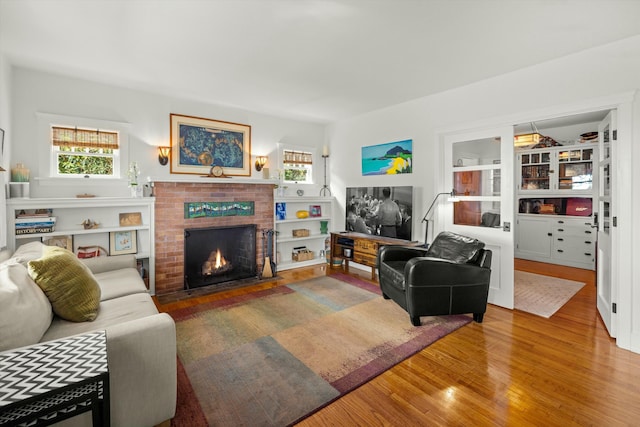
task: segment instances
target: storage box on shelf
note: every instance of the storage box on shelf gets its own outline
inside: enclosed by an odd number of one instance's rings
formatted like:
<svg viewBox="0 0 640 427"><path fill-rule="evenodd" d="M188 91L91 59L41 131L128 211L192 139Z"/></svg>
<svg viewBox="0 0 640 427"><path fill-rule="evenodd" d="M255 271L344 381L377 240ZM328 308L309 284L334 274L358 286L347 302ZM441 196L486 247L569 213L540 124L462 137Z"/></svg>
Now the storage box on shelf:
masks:
<svg viewBox="0 0 640 427"><path fill-rule="evenodd" d="M293 237L309 237L310 235L310 230L306 229L295 229L293 230L292 231Z"/></svg>
<svg viewBox="0 0 640 427"><path fill-rule="evenodd" d="M315 197L301 196L297 197L275 197L274 220L276 232L277 269L284 270L327 262L324 254L325 248L325 240L330 237L331 217L333 206L333 197ZM299 210L309 212L309 216L301 219L297 214ZM303 253L294 249L303 246L308 250Z"/></svg>
<svg viewBox="0 0 640 427"><path fill-rule="evenodd" d="M154 204L156 198L130 198L96 197L94 198L28 198L7 200L7 247L12 251L24 243L35 240L65 240L69 242L69 248L75 252L79 247L96 246L110 249L110 232L130 231L136 234L136 257L145 261L150 293L155 294ZM18 217L24 211L27 215L33 211L48 212L47 219L55 217L54 225L48 233L44 229L26 233L20 233L24 216ZM136 218L140 217L140 224L132 225L120 225L120 214L133 213ZM93 228L85 228L84 224L89 220L98 225Z"/></svg>
<svg viewBox="0 0 640 427"><path fill-rule="evenodd" d="M292 254L292 260L296 262L305 261L314 259L314 253L310 250L306 248L302 248L304 249L294 250Z"/></svg>

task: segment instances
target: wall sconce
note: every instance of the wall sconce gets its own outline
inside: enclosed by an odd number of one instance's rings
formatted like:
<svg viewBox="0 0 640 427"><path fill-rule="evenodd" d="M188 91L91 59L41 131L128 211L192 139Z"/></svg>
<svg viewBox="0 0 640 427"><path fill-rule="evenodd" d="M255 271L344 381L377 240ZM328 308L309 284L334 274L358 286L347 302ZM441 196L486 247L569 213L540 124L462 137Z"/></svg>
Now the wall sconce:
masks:
<svg viewBox="0 0 640 427"><path fill-rule="evenodd" d="M265 156L259 156L256 158L255 167L256 171L261 171L265 165L267 161L267 157Z"/></svg>
<svg viewBox="0 0 640 427"><path fill-rule="evenodd" d="M169 160L169 156L171 147L165 146L159 146L158 149L158 159L160 164L164 166L165 164L166 166Z"/></svg>

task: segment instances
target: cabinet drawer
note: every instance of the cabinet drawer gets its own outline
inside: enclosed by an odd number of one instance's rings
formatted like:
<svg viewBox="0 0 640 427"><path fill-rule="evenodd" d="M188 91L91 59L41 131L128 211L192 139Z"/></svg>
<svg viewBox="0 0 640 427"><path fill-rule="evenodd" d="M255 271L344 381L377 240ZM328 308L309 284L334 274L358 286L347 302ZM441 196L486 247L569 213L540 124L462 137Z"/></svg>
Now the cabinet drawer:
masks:
<svg viewBox="0 0 640 427"><path fill-rule="evenodd" d="M595 246L594 242L587 239L582 239L575 237L566 237L562 238L557 238L554 242L554 249L556 252L559 250L566 252L572 251L577 252L586 252L594 254Z"/></svg>
<svg viewBox="0 0 640 427"><path fill-rule="evenodd" d="M564 261L584 263L593 263L595 259L594 255L587 252L582 252L568 251L560 252L556 251L553 256L557 261Z"/></svg>
<svg viewBox="0 0 640 427"><path fill-rule="evenodd" d="M595 258L595 242L587 237L587 238L571 236L555 237L553 251L553 256L563 260L572 260L580 262L592 262Z"/></svg>
<svg viewBox="0 0 640 427"><path fill-rule="evenodd" d="M580 226L574 225L566 225L560 224L558 225L554 225L553 232L554 237L571 236L585 238L588 240L596 240L596 235L595 230L588 226L584 225Z"/></svg>
<svg viewBox="0 0 640 427"><path fill-rule="evenodd" d="M360 239L356 239L354 242L354 249L356 253L359 252L374 255L374 259L377 254L379 244L377 242L373 242L368 240Z"/></svg>
<svg viewBox="0 0 640 427"><path fill-rule="evenodd" d="M354 254L353 259L354 262L365 265L371 267L376 267L377 263L377 257L378 256L369 254L356 251Z"/></svg>

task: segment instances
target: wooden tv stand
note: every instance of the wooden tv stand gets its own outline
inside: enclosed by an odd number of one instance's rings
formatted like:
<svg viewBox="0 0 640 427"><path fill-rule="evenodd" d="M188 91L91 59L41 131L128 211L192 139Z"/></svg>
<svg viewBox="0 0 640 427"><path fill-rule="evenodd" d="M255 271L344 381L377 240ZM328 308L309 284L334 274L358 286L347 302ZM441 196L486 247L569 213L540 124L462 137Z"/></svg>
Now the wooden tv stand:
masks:
<svg viewBox="0 0 640 427"><path fill-rule="evenodd" d="M420 243L416 241L409 241L401 239L385 237L361 233L351 232L331 232L331 258L343 259L343 267L348 271L350 261L370 267L371 267L371 279L376 280L377 256L378 250L381 246L390 245L413 246L418 246ZM336 268L335 263L330 263L331 268ZM350 251L349 256L345 253Z"/></svg>

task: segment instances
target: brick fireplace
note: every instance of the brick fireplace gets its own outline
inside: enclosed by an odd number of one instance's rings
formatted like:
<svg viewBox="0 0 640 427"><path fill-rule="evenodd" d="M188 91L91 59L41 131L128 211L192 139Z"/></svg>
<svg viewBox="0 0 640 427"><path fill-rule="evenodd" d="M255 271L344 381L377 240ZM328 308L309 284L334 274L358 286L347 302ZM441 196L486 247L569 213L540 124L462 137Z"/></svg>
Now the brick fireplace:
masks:
<svg viewBox="0 0 640 427"><path fill-rule="evenodd" d="M261 230L274 228L273 207L273 184L232 183L233 177L221 184L219 180L210 183L180 182L155 182L156 203L155 208L155 283L156 295L162 295L184 289L184 248L185 244L184 229L233 226L251 223L256 225L256 261L259 271L261 271L264 257ZM255 201L255 216L236 216L189 218L184 217L184 202L202 202L205 201Z"/></svg>

